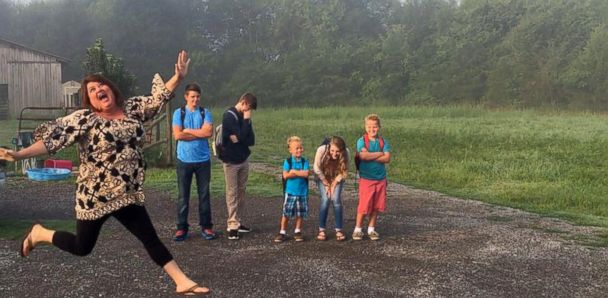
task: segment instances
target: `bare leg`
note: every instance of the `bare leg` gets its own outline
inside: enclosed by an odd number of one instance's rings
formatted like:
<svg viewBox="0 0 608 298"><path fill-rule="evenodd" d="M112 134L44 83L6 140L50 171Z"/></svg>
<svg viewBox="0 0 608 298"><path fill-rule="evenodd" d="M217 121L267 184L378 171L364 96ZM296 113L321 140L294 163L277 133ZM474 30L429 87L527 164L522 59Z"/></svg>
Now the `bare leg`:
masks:
<svg viewBox="0 0 608 298"><path fill-rule="evenodd" d="M297 218L296 216L295 225L295 229L301 230L302 225L303 221L303 218L298 216Z"/></svg>
<svg viewBox="0 0 608 298"><path fill-rule="evenodd" d="M280 225L280 229L282 230L286 230L288 226L289 218L285 216L282 216Z"/></svg>
<svg viewBox="0 0 608 298"><path fill-rule="evenodd" d="M357 228L361 228L362 227L364 218L365 218L365 214L361 213L357 213L356 219L356 223L355 227Z"/></svg>
<svg viewBox="0 0 608 298"><path fill-rule="evenodd" d="M368 226L371 227L375 227L378 214L378 211L373 211L370 215L369 220L369 222Z"/></svg>
<svg viewBox="0 0 608 298"><path fill-rule="evenodd" d="M206 293L210 291L210 289L206 287L197 287L193 289L197 284L185 275L185 273L180 269L175 260L170 261L170 262L163 266L163 268L166 272L176 284L176 292L182 292L190 290L196 293Z"/></svg>

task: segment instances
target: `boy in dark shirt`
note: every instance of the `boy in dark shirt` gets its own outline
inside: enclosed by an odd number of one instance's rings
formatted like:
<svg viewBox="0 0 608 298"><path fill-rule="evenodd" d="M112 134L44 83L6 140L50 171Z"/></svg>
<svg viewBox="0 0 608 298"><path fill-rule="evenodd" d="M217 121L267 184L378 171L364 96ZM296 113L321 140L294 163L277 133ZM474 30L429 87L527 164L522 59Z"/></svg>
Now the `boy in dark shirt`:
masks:
<svg viewBox="0 0 608 298"><path fill-rule="evenodd" d="M252 93L246 93L241 95L235 106L230 108L224 113L222 123L223 148L221 158L223 162L223 167L225 175L226 189L226 200L228 212L227 226L229 239L234 240L239 240L239 233L250 232L250 229L242 224L239 214L244 206L246 186L248 177L249 164L247 160L251 152L249 147L255 145L255 137L252 126L251 119L252 111L257 108L257 99Z"/></svg>

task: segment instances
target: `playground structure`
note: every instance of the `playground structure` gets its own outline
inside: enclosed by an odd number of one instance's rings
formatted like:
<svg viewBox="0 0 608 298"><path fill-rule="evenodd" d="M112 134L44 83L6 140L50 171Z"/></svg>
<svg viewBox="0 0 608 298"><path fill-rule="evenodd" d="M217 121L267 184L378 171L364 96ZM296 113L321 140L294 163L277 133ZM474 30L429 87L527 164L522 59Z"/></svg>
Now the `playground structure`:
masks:
<svg viewBox="0 0 608 298"><path fill-rule="evenodd" d="M18 127L15 136L12 141L15 150L19 150L28 147L34 142L33 137L33 132L38 125L43 122L53 120L59 117L65 116L82 107L26 107L21 110L18 119ZM166 143L164 149L161 154L163 155L165 164L171 164L173 161L173 144L171 141L172 136L171 127L171 119L166 115L171 115L169 105L167 105L164 112L145 125L146 134L143 149L146 150L161 144ZM27 169L43 167L42 161L39 162L38 158L28 158L15 163L15 172L27 175ZM50 166L62 168L67 163L57 162L50 162L47 160L44 164L45 168ZM163 137L161 126L164 120L166 123L166 132Z"/></svg>

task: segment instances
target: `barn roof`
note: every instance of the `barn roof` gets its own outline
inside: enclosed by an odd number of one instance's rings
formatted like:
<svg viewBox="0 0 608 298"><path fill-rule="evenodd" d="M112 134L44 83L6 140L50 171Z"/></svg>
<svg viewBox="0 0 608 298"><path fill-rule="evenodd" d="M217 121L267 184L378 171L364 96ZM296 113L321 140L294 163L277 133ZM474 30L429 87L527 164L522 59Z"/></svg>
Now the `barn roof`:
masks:
<svg viewBox="0 0 608 298"><path fill-rule="evenodd" d="M0 37L0 43L5 43L15 47L21 48L36 52L43 55L50 56L56 58L59 62L66 63L70 61L69 59L47 52L29 47Z"/></svg>

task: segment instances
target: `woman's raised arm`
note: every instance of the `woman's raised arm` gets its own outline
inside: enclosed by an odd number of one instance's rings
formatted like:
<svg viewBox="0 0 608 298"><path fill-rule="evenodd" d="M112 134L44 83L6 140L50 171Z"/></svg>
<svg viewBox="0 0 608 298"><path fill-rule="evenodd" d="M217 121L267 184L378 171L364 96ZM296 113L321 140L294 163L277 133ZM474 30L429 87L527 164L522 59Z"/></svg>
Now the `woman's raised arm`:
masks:
<svg viewBox="0 0 608 298"><path fill-rule="evenodd" d="M187 74L190 61L188 54L185 50L181 50L178 55L177 61L175 65L175 73L165 84L166 88L173 92L175 90L182 80Z"/></svg>

